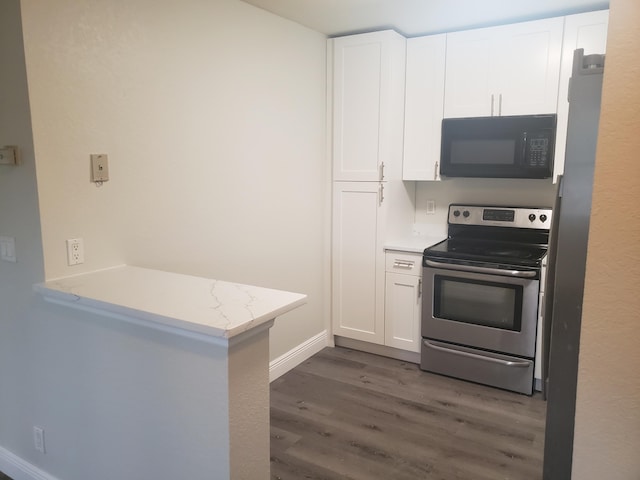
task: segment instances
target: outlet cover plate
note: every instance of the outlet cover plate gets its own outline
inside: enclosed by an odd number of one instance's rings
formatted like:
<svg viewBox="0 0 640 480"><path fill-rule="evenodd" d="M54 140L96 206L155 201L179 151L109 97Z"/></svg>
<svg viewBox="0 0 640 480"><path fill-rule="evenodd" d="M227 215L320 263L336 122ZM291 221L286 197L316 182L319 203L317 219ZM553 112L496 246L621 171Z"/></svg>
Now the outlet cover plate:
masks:
<svg viewBox="0 0 640 480"><path fill-rule="evenodd" d="M92 182L101 182L108 181L109 177L108 156L105 154L90 154L91 164Z"/></svg>
<svg viewBox="0 0 640 480"><path fill-rule="evenodd" d="M84 246L82 238L75 238L66 240L67 250L67 264L71 266L84 263Z"/></svg>

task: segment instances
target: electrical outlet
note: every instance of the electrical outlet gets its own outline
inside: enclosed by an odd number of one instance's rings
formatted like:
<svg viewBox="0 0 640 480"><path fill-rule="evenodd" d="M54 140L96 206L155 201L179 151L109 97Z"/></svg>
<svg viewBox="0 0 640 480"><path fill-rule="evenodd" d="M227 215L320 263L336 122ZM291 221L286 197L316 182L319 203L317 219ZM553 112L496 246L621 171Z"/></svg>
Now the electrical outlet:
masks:
<svg viewBox="0 0 640 480"><path fill-rule="evenodd" d="M45 452L44 429L40 427L34 426L33 429L33 434L34 446L37 451L44 454Z"/></svg>
<svg viewBox="0 0 640 480"><path fill-rule="evenodd" d="M76 238L72 239L66 239L67 249L67 262L69 266L71 266L84 263L84 246L82 238Z"/></svg>
<svg viewBox="0 0 640 480"><path fill-rule="evenodd" d="M435 200L427 200L426 209L426 214L428 215L432 215L436 213Z"/></svg>

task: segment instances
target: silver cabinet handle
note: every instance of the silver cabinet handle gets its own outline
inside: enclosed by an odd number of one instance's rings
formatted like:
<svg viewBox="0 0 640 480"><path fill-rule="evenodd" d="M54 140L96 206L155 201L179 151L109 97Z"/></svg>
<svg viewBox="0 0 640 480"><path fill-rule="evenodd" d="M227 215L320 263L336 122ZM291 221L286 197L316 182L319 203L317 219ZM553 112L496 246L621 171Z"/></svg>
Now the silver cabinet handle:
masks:
<svg viewBox="0 0 640 480"><path fill-rule="evenodd" d="M384 170L385 166L384 162L381 162L379 169L379 177L380 181L383 181L384 179Z"/></svg>
<svg viewBox="0 0 640 480"><path fill-rule="evenodd" d="M502 95L500 92L499 97L499 104L498 115L501 116L502 102Z"/></svg>
<svg viewBox="0 0 640 480"><path fill-rule="evenodd" d="M401 268L411 269L415 266L414 262L396 260L394 263L394 267Z"/></svg>
<svg viewBox="0 0 640 480"><path fill-rule="evenodd" d="M491 94L491 116L494 116L494 94Z"/></svg>
<svg viewBox="0 0 640 480"><path fill-rule="evenodd" d="M525 278L531 278L536 276L536 271L509 270L496 268L465 265L460 265L434 261L426 259L425 262L427 266L460 271L482 273Z"/></svg>
<svg viewBox="0 0 640 480"><path fill-rule="evenodd" d="M447 348L436 345L427 340L423 340L424 345L429 348L451 354L488 362L510 367L529 367L532 362L524 361L509 361L468 352Z"/></svg>
<svg viewBox="0 0 640 480"><path fill-rule="evenodd" d="M418 279L418 290L417 294L418 300L421 298L422 294L422 278Z"/></svg>
<svg viewBox="0 0 640 480"><path fill-rule="evenodd" d="M383 202L384 198L384 186L382 183L379 188L379 205L381 206Z"/></svg>
<svg viewBox="0 0 640 480"><path fill-rule="evenodd" d="M437 180L438 178L439 166L439 162L437 162L435 163L434 174L434 180Z"/></svg>

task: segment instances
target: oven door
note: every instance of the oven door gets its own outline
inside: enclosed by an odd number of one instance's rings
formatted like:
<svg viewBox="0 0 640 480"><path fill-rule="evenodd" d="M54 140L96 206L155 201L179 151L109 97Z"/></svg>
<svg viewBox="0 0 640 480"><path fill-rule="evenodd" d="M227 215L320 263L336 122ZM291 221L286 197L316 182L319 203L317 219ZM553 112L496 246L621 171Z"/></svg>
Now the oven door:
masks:
<svg viewBox="0 0 640 480"><path fill-rule="evenodd" d="M482 267L471 267L476 271L461 271L462 265L453 265L456 270L448 269L445 264L437 268L425 266L423 270L423 282L424 288L422 318L422 337L487 350L531 358L535 357L535 348L539 286L536 272L523 272L522 275L535 275L534 278L519 277L517 271L506 271L510 276L498 275L491 273L481 273ZM436 262L425 261L432 264Z"/></svg>

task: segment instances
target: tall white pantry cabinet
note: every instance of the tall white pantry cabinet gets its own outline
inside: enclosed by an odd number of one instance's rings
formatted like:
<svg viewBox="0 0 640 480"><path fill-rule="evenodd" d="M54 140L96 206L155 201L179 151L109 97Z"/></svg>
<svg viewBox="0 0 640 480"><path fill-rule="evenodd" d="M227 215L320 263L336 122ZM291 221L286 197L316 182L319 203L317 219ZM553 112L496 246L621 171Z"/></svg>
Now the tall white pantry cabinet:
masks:
<svg viewBox="0 0 640 480"><path fill-rule="evenodd" d="M387 235L401 234L400 229L409 228L413 222L414 208L414 185L402 183L402 159L406 39L391 30L329 39L329 50L332 57L330 79L332 86L333 149L332 309L333 335L382 345L385 341L384 305L385 287L385 265L384 242Z"/></svg>

